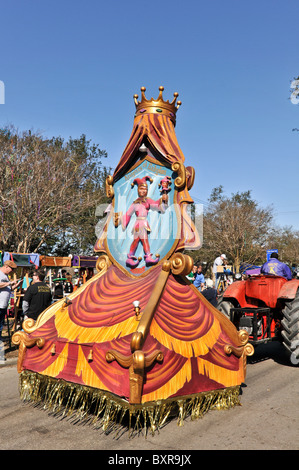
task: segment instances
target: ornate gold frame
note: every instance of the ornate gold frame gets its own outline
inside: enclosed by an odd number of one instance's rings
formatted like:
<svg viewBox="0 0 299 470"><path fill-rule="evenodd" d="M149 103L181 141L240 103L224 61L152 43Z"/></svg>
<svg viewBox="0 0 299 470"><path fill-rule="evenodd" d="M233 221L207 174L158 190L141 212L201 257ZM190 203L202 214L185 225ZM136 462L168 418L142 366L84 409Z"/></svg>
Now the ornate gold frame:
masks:
<svg viewBox="0 0 299 470"><path fill-rule="evenodd" d="M160 265L173 254L180 240L181 226L181 213L179 210L178 206L182 201L178 201L178 193L184 189L186 185L186 173L184 165L178 162L172 165L171 170L179 174L174 181L176 188L174 194L175 211L176 213L178 224L177 232L175 240L171 248L165 256L159 260L159 261L156 265L151 267L145 272L139 275L138 278L144 277L150 273L152 269ZM117 266L121 271L131 278L135 279L136 275L132 274L126 269L114 258L109 249L106 236L109 224L114 221L112 219L115 215L114 208L115 204L113 182L113 178L110 174L106 179L106 193L108 197L112 198L112 210L111 210L104 228L104 232L105 232L103 245L104 245L105 252L108 256L111 262ZM146 159L148 162L164 167L170 168L170 165L165 165L150 155L146 155L131 167L130 172L143 164Z"/></svg>

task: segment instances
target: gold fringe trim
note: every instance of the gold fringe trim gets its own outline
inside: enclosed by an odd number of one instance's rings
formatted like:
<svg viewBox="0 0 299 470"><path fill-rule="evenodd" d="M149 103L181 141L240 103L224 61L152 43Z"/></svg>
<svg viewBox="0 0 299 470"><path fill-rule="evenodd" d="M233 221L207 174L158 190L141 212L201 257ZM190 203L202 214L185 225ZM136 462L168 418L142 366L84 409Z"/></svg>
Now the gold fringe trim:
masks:
<svg viewBox="0 0 299 470"><path fill-rule="evenodd" d="M98 389L60 380L33 372L25 369L20 375L19 386L21 399L26 402L33 402L52 412L57 416L71 418L77 421L93 424L107 434L114 431L117 435L129 431L129 437L135 434L142 434L146 437L149 431L154 435L163 426L167 424L167 420L176 416L178 420L178 425L183 425L184 420L189 417L193 420L200 418L211 409L227 409L240 404L239 398L240 392L239 386L205 392L193 395L164 400L148 402L140 405L130 405L127 401L108 392Z"/></svg>

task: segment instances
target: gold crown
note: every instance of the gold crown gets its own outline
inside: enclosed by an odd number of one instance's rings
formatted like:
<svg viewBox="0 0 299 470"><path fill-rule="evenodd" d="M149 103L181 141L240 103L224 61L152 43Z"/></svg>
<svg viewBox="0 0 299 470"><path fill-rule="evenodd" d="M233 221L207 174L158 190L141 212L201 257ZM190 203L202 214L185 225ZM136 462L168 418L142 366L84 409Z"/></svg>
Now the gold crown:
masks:
<svg viewBox="0 0 299 470"><path fill-rule="evenodd" d="M176 118L176 113L180 105L182 104L181 101L176 101L179 94L175 91L173 101L170 103L168 100L164 101L162 96L164 88L163 86L159 86L159 95L156 100L152 98L149 100L146 99L145 94L146 88L141 86L141 101L137 101L138 97L138 94L133 95L136 107L136 112L135 117L144 114L152 113L157 114L162 114L168 116L172 121L175 126Z"/></svg>

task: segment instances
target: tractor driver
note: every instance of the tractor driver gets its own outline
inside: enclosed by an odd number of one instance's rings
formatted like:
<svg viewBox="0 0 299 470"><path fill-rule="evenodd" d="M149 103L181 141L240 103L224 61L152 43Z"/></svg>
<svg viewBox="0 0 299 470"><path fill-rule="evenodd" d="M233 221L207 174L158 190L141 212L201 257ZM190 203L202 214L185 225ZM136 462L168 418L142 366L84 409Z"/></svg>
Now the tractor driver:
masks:
<svg viewBox="0 0 299 470"><path fill-rule="evenodd" d="M279 260L278 259L278 254L274 252L273 254L272 252L269 261L263 264L261 268L261 274L272 274L278 276L284 277L288 280L292 280L292 273L290 268L284 263Z"/></svg>

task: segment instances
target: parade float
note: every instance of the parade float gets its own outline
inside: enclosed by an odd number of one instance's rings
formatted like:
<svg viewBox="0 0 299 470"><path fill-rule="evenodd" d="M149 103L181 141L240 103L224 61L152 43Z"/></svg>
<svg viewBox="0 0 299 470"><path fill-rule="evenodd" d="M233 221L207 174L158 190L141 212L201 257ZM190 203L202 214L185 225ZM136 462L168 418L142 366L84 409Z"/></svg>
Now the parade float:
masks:
<svg viewBox="0 0 299 470"><path fill-rule="evenodd" d="M163 100L163 87L159 88L158 99L147 99L142 86L140 102L134 94L136 110L132 133L113 175L106 178L106 191L112 202L107 210L104 228L94 248L98 255L97 274L67 298L57 301L41 314L36 323L28 318L23 324L23 330L14 333L13 342L19 345L18 369L20 376L20 395L26 401L38 403L55 412L94 422L107 432L123 422L132 429L140 428L154 432L171 416L177 415L180 425L188 415L192 419L200 417L208 410L227 408L239 404L240 385L245 381L247 356L253 353L246 331L238 331L225 315L212 306L186 278L193 265L192 259L185 251L200 246L199 236L187 209L192 200L189 193L194 181L194 169L184 164L184 157L175 134L176 114L180 104L175 93L172 102Z"/></svg>

